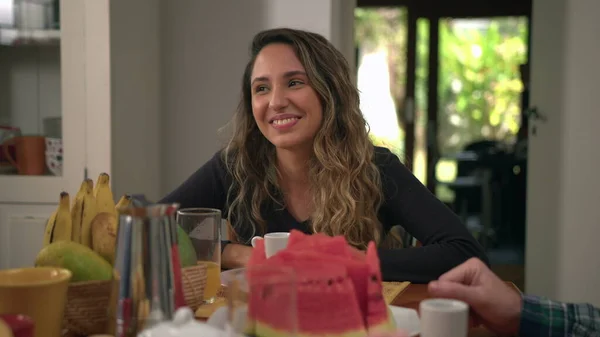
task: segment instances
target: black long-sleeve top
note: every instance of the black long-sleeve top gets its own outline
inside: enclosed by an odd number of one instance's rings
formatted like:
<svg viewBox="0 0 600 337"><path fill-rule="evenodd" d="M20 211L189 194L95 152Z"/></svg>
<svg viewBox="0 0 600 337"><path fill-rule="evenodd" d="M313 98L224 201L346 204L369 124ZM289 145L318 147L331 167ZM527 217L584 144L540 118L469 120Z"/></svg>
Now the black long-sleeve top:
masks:
<svg viewBox="0 0 600 337"><path fill-rule="evenodd" d="M398 157L385 148L375 147L374 160L381 173L384 200L378 212L378 219L387 233L394 225L400 225L409 233L422 243L421 247L398 249L386 249L380 248L378 252L384 281L409 281L415 283L425 283L438 278L442 274L472 257L477 257L488 263L487 258L481 246L472 236L454 213L433 195L400 161ZM213 157L194 173L180 186L163 198L160 202L178 202L181 208L196 207L204 207L220 209L226 215L227 206L227 194L232 180L219 151ZM263 211L267 232L285 232L295 229L309 233L309 222L298 222L285 208L272 204ZM249 241L252 234L250 229L246 231L242 230L235 233L244 242Z"/></svg>

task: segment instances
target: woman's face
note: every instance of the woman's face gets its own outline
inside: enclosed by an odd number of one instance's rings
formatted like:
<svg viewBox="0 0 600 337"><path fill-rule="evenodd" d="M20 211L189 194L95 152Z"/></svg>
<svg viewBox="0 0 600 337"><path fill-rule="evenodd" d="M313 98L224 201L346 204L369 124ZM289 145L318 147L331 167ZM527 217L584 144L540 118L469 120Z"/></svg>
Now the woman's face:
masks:
<svg viewBox="0 0 600 337"><path fill-rule="evenodd" d="M311 148L314 137L320 127L322 119L322 107L316 91L311 87L305 70L292 48L285 44L272 44L263 48L256 58L250 79L251 84L252 109L254 118L262 134L277 148L289 150Z"/></svg>

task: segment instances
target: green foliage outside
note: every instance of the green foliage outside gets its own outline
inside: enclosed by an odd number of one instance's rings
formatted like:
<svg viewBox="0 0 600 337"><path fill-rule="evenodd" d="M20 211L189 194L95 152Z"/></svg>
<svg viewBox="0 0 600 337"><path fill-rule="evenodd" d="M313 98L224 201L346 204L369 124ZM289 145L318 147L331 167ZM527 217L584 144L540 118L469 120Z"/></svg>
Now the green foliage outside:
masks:
<svg viewBox="0 0 600 337"><path fill-rule="evenodd" d="M459 152L469 143L482 139L494 139L512 143L520 125L520 96L522 88L518 66L526 60L527 18L504 17L481 20L440 19L440 61L439 74L438 145L441 156ZM355 43L363 52L374 51L383 48L387 50L392 96L397 107L402 106L406 75L406 11L401 8L356 8L355 13ZM425 138L428 65L428 21L422 19L418 21L417 38L416 101L416 128L417 138ZM436 174L439 180L450 180L454 178L455 166L452 161L441 160L436 168ZM375 144L391 147L402 159L404 150L399 140L387 140L372 134ZM425 150L425 144L417 140L416 157ZM400 124L402 138L404 133Z"/></svg>
<svg viewBox="0 0 600 337"><path fill-rule="evenodd" d="M526 60L526 20L518 18L490 19L486 28L480 29L461 28L448 18L440 23L441 58L439 91L440 153L452 153L460 151L466 144L479 139L493 139L513 142L520 125L520 95L522 88L518 66Z"/></svg>

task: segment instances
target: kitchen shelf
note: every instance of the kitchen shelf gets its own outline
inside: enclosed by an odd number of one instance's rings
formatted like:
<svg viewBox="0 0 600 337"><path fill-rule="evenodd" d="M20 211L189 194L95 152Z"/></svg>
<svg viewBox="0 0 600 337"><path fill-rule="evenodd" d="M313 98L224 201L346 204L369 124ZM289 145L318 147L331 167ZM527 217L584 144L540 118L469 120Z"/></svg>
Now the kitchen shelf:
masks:
<svg viewBox="0 0 600 337"><path fill-rule="evenodd" d="M5 46L24 46L31 45L35 46L54 45L59 45L61 36L60 30L48 29L14 29L0 28L0 45Z"/></svg>

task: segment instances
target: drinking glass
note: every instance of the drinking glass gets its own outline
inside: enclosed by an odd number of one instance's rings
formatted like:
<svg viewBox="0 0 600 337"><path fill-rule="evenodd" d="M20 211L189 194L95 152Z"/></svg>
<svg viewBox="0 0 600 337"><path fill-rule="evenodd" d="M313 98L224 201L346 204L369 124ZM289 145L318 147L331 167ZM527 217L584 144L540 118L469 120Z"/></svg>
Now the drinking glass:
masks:
<svg viewBox="0 0 600 337"><path fill-rule="evenodd" d="M227 306L226 336L233 336L245 335L250 336L265 336L274 330L283 335L296 336L298 327L296 275L292 269L287 267L254 266L232 271L233 275L226 282Z"/></svg>
<svg viewBox="0 0 600 337"><path fill-rule="evenodd" d="M206 266L207 277L204 292L204 303L212 303L216 300L217 294L221 286L220 278L221 262L221 211L217 209L205 208L188 208L186 209L180 209L177 214L177 224L187 233L190 238L196 254L197 263Z"/></svg>

